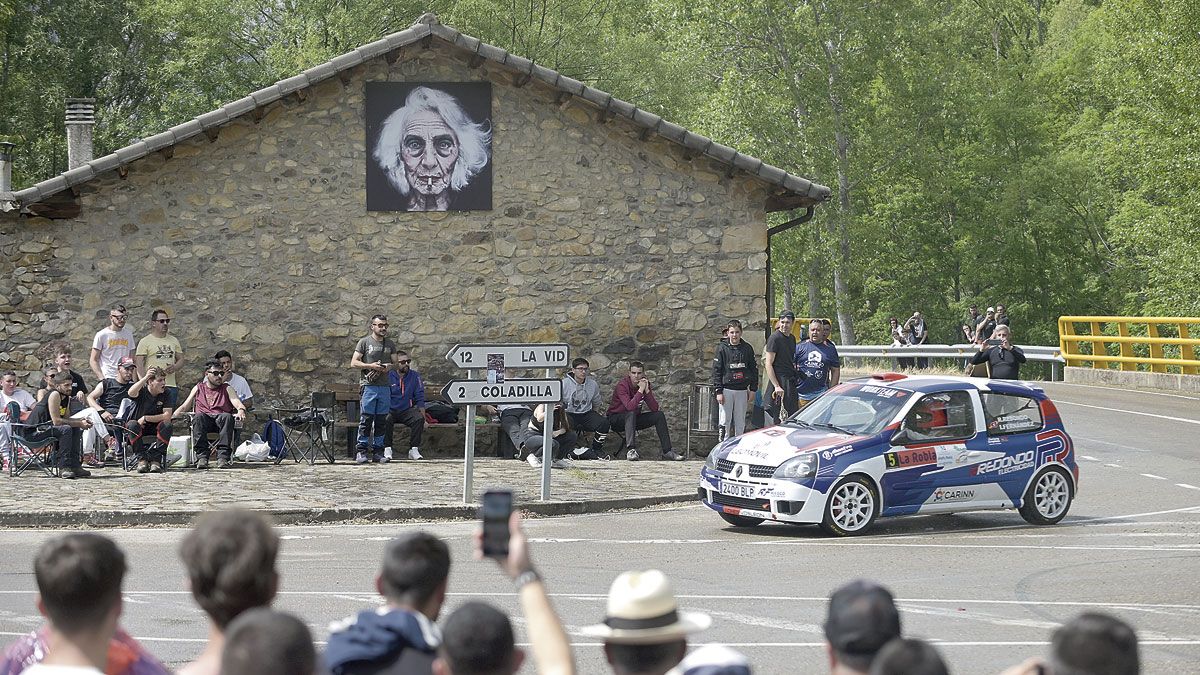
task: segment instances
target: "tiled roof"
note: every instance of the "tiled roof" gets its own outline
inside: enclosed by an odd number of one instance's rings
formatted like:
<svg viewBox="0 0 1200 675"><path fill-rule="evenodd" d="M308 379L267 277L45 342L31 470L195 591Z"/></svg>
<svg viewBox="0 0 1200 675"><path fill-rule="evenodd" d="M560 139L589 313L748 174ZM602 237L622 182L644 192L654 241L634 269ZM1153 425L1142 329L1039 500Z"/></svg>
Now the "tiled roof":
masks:
<svg viewBox="0 0 1200 675"><path fill-rule="evenodd" d="M494 62L589 102L615 116L619 116L695 152L745 172L779 188L776 202L779 210L808 206L829 199L830 189L775 167L671 123L658 116L567 76L441 24L433 14L424 14L413 26L351 51L160 133L141 140L54 177L12 194L12 198L22 209L69 188L86 183L101 173L113 170L214 128L295 92L307 88L367 61L433 36L469 53Z"/></svg>

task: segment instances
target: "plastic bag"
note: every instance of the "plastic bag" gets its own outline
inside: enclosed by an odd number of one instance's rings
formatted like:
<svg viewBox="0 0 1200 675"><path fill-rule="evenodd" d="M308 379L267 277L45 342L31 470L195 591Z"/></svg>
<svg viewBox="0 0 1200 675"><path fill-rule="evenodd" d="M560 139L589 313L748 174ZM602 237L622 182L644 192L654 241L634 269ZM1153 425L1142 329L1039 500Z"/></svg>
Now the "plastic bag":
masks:
<svg viewBox="0 0 1200 675"><path fill-rule="evenodd" d="M257 432L251 439L245 441L238 446L234 453L234 458L243 461L267 461L269 458L269 444L263 440Z"/></svg>

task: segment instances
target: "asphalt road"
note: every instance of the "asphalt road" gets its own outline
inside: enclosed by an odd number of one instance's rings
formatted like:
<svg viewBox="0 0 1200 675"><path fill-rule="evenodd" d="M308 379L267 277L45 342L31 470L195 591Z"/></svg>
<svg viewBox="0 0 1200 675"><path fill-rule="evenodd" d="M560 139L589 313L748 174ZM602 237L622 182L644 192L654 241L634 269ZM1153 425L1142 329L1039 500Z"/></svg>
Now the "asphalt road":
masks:
<svg viewBox="0 0 1200 675"><path fill-rule="evenodd" d="M1031 528L1014 512L965 514L880 521L872 535L848 540L825 539L816 528L768 525L746 530L731 529L705 508L691 507L528 521L536 557L574 641L582 673L604 673L601 650L576 629L602 619L606 589L617 571L634 567L668 570L684 607L712 613L715 625L695 641L732 644L750 656L760 673L823 672L820 626L829 592L854 577L872 577L891 587L899 599L906 633L936 640L955 673L995 673L1027 656L1044 653L1051 630L1080 611L1097 609L1113 613L1134 624L1142 641L1143 672L1195 673L1200 658L1200 455L1200 398L1060 385L1047 385L1075 441L1081 467L1081 491L1066 521L1052 528ZM484 598L511 612L518 611L510 587L491 563L469 560L469 522L408 525L284 528L280 607L304 617L323 641L326 623L377 602L371 587L385 540L406 528L423 527L448 539L453 554L450 607L471 598ZM199 652L205 635L204 619L182 588L183 571L175 553L181 529L112 531L131 556L124 625L171 665L180 665ZM0 643L39 624L33 605L32 553L46 532L0 531Z"/></svg>

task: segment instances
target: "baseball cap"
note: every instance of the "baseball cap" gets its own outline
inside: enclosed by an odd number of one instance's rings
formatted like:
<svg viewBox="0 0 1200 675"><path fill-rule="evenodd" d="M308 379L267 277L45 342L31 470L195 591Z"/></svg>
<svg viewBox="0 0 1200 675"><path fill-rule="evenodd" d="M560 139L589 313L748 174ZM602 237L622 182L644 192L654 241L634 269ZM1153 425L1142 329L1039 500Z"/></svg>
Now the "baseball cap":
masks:
<svg viewBox="0 0 1200 675"><path fill-rule="evenodd" d="M995 311L994 307L987 307L986 312L989 313L994 313Z"/></svg>
<svg viewBox="0 0 1200 675"><path fill-rule="evenodd" d="M117 364L118 368L122 368L134 366L136 365L135 359L130 356L125 356L120 358Z"/></svg>
<svg viewBox="0 0 1200 675"><path fill-rule="evenodd" d="M824 630L827 641L839 653L855 655L873 655L889 641L901 635L900 619L892 594L884 587L869 581L857 580L839 588L831 595Z"/></svg>
<svg viewBox="0 0 1200 675"><path fill-rule="evenodd" d="M781 313L778 318L781 319L795 319L795 315L792 311L788 310Z"/></svg>

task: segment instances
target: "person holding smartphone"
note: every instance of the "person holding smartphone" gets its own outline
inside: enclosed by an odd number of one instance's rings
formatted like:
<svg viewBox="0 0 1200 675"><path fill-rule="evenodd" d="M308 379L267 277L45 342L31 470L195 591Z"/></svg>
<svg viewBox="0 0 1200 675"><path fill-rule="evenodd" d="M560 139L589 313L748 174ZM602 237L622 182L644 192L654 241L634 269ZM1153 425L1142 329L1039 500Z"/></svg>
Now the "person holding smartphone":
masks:
<svg viewBox="0 0 1200 675"><path fill-rule="evenodd" d="M1026 357L1020 348L1011 343L1011 329L1005 325L999 325L995 329L991 337L980 344L980 350L971 359L972 364L988 363L990 376L993 379L1019 379L1019 368L1021 364L1026 362Z"/></svg>

